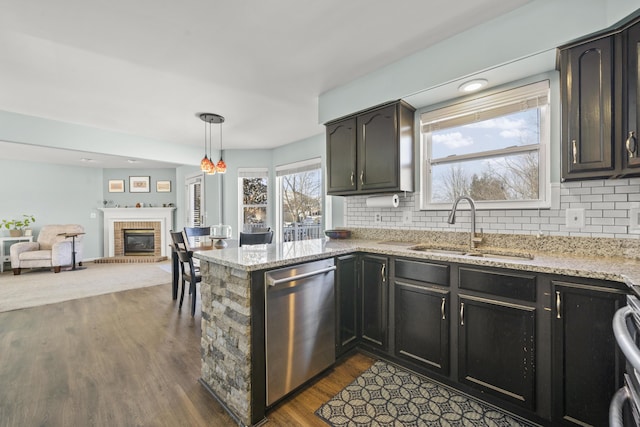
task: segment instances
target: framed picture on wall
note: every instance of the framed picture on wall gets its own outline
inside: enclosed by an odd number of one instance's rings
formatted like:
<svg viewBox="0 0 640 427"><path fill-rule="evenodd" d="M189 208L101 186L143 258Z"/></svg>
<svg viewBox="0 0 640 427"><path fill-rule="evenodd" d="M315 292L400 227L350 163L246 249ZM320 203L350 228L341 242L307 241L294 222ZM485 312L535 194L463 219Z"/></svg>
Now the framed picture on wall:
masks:
<svg viewBox="0 0 640 427"><path fill-rule="evenodd" d="M150 192L150 176L129 176L129 192L133 193L142 192Z"/></svg>
<svg viewBox="0 0 640 427"><path fill-rule="evenodd" d="M171 192L171 181L165 180L161 181L157 181L156 184L156 191L159 192Z"/></svg>
<svg viewBox="0 0 640 427"><path fill-rule="evenodd" d="M108 191L111 193L119 193L124 192L124 180L109 180L108 183Z"/></svg>

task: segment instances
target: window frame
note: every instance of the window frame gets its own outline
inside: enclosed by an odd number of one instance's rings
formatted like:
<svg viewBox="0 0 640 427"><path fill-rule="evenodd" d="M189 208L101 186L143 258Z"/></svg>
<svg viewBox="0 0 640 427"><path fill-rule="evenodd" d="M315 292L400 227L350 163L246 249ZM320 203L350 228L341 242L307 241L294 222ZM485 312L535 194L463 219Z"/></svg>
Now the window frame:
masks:
<svg viewBox="0 0 640 427"><path fill-rule="evenodd" d="M535 200L498 200L490 201L476 200L477 209L497 209L502 210L551 208L552 202L550 164L551 126L551 83L549 79L545 79L488 94L484 93L431 110L423 110L420 115L419 140L420 183L421 189L420 210L449 210L452 202L436 203L430 202L432 196L431 177L431 166L446 164L461 164L467 160L479 160L485 158L503 158L509 155L538 151L538 190L539 198ZM445 129L505 116L505 114L492 115L491 110L498 110L524 101L536 102L535 106L540 108L540 132L539 143L478 152L435 159L431 159L431 130ZM465 121L465 117L474 117L485 116L479 120L471 120ZM446 122L454 122L454 125L447 126Z"/></svg>
<svg viewBox="0 0 640 427"><path fill-rule="evenodd" d="M268 227L269 219L269 204L270 200L269 193L270 182L269 177L269 168L238 168L238 228L239 232L244 230L244 209L247 207L252 207L265 208L266 216L264 224ZM262 178L266 179L267 185L267 204L250 204L248 205L244 204L244 184L243 180L247 178Z"/></svg>
<svg viewBox="0 0 640 427"><path fill-rule="evenodd" d="M316 157L306 160L296 161L289 163L275 166L276 178L276 185L275 189L276 195L276 203L275 216L276 220L275 231L275 237L277 242L281 242L284 240L283 201L282 178L286 175L319 169L320 183L320 196L322 213L321 228L326 227L327 222L327 200L325 184L325 176L322 159L321 157Z"/></svg>

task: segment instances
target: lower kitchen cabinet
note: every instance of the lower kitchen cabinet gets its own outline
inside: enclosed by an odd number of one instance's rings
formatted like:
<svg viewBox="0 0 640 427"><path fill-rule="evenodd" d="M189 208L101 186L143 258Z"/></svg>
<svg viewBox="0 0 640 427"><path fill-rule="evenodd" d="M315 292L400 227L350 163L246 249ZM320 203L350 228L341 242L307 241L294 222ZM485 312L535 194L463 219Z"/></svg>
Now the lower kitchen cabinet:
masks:
<svg viewBox="0 0 640 427"><path fill-rule="evenodd" d="M397 356L418 364L445 375L449 372L449 311L450 291L395 281L395 295L395 351Z"/></svg>
<svg viewBox="0 0 640 427"><path fill-rule="evenodd" d="M361 290L362 312L362 329L361 336L364 343L379 349L386 350L388 333L387 329L388 313L387 315L388 299L388 257L369 255L363 255L361 258Z"/></svg>
<svg viewBox="0 0 640 427"><path fill-rule="evenodd" d="M344 255L336 258L337 273L336 276L336 301L337 309L336 358L355 347L357 344L359 325L359 311L358 307L359 303L358 284L358 267L356 255Z"/></svg>
<svg viewBox="0 0 640 427"><path fill-rule="evenodd" d="M535 369L535 308L501 301L463 295L459 295L458 350L458 380L462 383L527 409L534 410L536 376Z"/></svg>
<svg viewBox="0 0 640 427"><path fill-rule="evenodd" d="M612 321L615 311L625 304L625 291L562 281L552 281L552 293L554 304L552 324L553 344L552 348L553 418L553 425L608 426L608 409L612 396L621 385L624 366L615 341L612 328Z"/></svg>

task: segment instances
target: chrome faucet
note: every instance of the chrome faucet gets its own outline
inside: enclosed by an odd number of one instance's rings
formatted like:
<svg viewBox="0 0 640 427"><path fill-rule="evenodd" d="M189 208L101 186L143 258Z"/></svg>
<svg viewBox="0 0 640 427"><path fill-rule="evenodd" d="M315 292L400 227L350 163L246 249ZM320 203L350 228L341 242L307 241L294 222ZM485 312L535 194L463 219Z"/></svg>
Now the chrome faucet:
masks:
<svg viewBox="0 0 640 427"><path fill-rule="evenodd" d="M478 244L482 243L482 236L476 236L476 206L474 201L471 197L462 195L456 198L453 204L452 209L448 217L448 224L455 224L455 216L458 204L461 200L465 200L469 203L471 212L471 221L470 244L470 250L475 249Z"/></svg>

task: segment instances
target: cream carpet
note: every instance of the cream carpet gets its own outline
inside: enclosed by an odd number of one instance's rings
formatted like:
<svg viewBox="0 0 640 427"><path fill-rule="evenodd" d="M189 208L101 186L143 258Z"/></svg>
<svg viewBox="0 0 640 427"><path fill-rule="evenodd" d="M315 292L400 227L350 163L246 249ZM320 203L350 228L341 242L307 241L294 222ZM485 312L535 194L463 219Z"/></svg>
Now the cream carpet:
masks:
<svg viewBox="0 0 640 427"><path fill-rule="evenodd" d="M25 308L133 289L171 283L171 272L170 261L158 263L114 264L84 263L86 269L73 271L65 271L55 274L50 269L38 269L24 270L20 276L14 276L10 269L0 275L0 312L10 311Z"/></svg>

